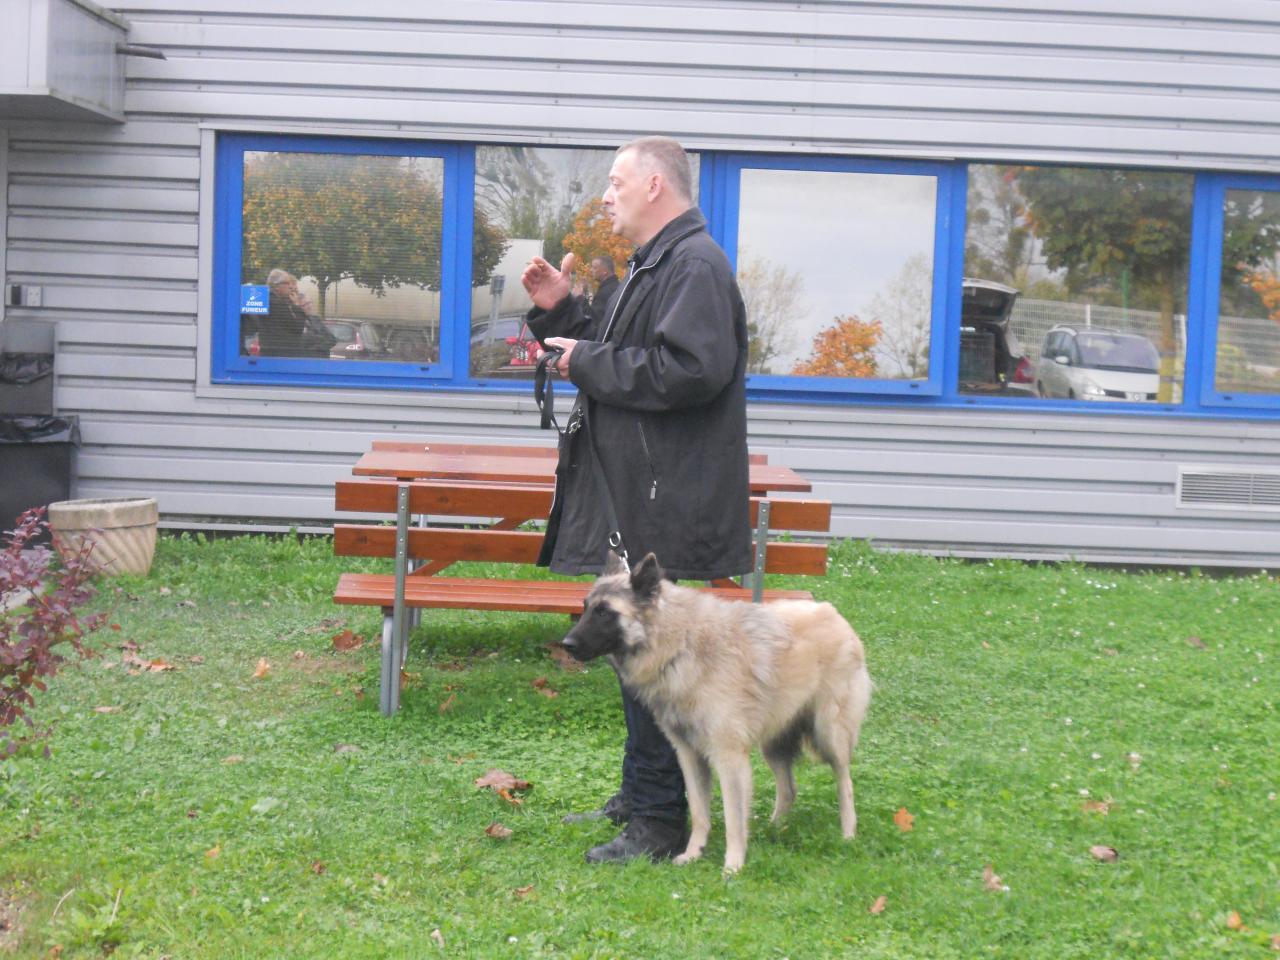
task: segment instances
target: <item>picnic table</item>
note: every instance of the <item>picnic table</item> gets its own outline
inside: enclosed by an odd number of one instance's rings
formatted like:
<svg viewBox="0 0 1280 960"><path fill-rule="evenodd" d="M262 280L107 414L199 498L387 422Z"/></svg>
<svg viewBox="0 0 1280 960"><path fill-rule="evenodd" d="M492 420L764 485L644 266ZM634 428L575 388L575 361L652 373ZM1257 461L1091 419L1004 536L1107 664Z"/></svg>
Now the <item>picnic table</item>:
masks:
<svg viewBox="0 0 1280 960"><path fill-rule="evenodd" d="M398 707L398 674L406 653L408 632L423 608L579 613L591 583L583 580L523 580L439 575L460 560L523 564L535 562L543 533L521 526L548 517L553 497L557 451L553 447L420 441L378 440L354 464L352 480L339 480L335 486L335 509L396 517L396 524L334 524L336 555L394 558L395 574L343 573L333 597L338 604L380 606L384 610L381 706L386 715ZM812 485L794 470L753 454L750 458L751 521L755 530L755 569L748 582L718 581L705 587L728 599L764 601L810 597L806 590L763 590L763 573L825 574L826 543L769 541L769 530L828 531L830 522L830 501L773 498L774 492L806 493Z"/></svg>

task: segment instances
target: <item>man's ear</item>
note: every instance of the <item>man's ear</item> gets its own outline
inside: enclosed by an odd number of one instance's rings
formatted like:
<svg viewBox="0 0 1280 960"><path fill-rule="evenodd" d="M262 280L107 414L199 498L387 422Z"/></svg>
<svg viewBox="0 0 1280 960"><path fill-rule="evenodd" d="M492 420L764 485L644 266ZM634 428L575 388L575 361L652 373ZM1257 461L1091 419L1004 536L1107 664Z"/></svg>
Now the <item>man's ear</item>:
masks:
<svg viewBox="0 0 1280 960"><path fill-rule="evenodd" d="M655 554L649 552L633 570L631 576L631 585L634 594L641 600L650 600L656 595L664 579L665 575L656 558Z"/></svg>
<svg viewBox="0 0 1280 960"><path fill-rule="evenodd" d="M608 576L627 572L627 567L619 556L612 550L607 550L607 560L603 575Z"/></svg>

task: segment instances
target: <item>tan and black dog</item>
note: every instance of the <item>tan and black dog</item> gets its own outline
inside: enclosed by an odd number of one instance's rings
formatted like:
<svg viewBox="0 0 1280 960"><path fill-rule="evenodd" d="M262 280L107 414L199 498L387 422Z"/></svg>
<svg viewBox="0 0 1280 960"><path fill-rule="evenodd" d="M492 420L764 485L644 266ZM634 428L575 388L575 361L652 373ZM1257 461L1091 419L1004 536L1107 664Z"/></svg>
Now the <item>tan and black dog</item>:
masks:
<svg viewBox="0 0 1280 960"><path fill-rule="evenodd" d="M630 574L614 557L587 597L583 615L563 640L566 650L581 661L607 655L622 680L648 706L676 750L688 792L692 828L688 847L674 862L682 864L701 857L710 831L711 770L720 781L724 804L726 837L725 872L736 872L744 863L752 788L750 749L758 744L777 781L773 821L787 812L796 797L792 765L806 744L835 771L842 831L847 839L855 835L856 817L849 766L872 690L861 640L831 604L808 601L778 601L763 605L727 600L667 581L655 556L649 553Z"/></svg>

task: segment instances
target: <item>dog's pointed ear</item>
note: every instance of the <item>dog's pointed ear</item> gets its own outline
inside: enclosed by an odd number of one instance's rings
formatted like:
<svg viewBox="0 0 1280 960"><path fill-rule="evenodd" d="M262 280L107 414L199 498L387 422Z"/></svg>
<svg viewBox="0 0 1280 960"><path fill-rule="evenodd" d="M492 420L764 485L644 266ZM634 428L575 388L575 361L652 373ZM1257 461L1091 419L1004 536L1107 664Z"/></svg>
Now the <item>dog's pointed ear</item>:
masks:
<svg viewBox="0 0 1280 960"><path fill-rule="evenodd" d="M610 576L627 572L627 566L617 553L611 549L607 551L607 559L603 575Z"/></svg>
<svg viewBox="0 0 1280 960"><path fill-rule="evenodd" d="M665 577L664 571L660 566L654 553L649 552L633 570L631 576L631 584L633 592L641 599L650 599L655 596Z"/></svg>

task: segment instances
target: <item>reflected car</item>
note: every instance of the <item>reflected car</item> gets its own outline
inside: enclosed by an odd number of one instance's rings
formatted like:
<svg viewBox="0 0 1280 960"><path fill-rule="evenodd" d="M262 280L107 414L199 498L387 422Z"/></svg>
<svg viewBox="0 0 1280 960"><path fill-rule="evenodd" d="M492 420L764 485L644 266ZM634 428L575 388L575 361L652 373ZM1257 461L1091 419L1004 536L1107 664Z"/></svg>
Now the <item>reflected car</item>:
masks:
<svg viewBox="0 0 1280 960"><path fill-rule="evenodd" d="M328 355L333 359L379 359L384 357L384 347L375 325L367 321L339 319L328 319L323 322L337 340Z"/></svg>
<svg viewBox="0 0 1280 960"><path fill-rule="evenodd" d="M1019 290L990 280L963 278L962 300L959 386L961 393L1031 396L1035 367L1011 327L1011 315Z"/></svg>
<svg viewBox="0 0 1280 960"><path fill-rule="evenodd" d="M515 316L500 317L491 325L488 319L475 322L472 327L470 360L472 375L479 377L531 376L538 359L544 351L525 323L523 313Z"/></svg>
<svg viewBox="0 0 1280 960"><path fill-rule="evenodd" d="M1036 392L1040 397L1103 401L1156 402L1159 385L1159 353L1147 337L1099 327L1079 328L1058 324L1047 333L1035 375Z"/></svg>

